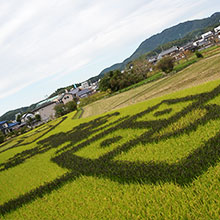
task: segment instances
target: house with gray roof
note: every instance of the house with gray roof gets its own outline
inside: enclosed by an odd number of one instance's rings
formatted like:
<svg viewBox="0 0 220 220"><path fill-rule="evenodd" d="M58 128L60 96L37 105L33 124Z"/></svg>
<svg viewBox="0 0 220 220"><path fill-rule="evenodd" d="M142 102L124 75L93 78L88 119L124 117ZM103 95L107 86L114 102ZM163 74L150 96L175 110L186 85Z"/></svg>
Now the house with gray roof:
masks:
<svg viewBox="0 0 220 220"><path fill-rule="evenodd" d="M7 121L0 121L0 129L3 134L6 134L10 132L10 130L9 130Z"/></svg>
<svg viewBox="0 0 220 220"><path fill-rule="evenodd" d="M76 88L69 91L70 94L71 92L71 94L76 96L77 92L81 91L78 89L80 88Z"/></svg>
<svg viewBox="0 0 220 220"><path fill-rule="evenodd" d="M197 45L194 45L194 42L188 42L188 43L184 45L179 49L185 51L190 51L195 52L196 48L197 50Z"/></svg>
<svg viewBox="0 0 220 220"><path fill-rule="evenodd" d="M69 92L67 91L59 96L58 101L60 103L66 104L68 102L73 100L77 98L77 93L80 91L79 88L76 88L69 91Z"/></svg>
<svg viewBox="0 0 220 220"><path fill-rule="evenodd" d="M88 96L92 94L92 90L88 89L84 89L80 91L76 94L77 97L82 98L88 97Z"/></svg>
<svg viewBox="0 0 220 220"><path fill-rule="evenodd" d="M48 121L54 118L55 118L55 112L54 107L56 106L56 102L55 101L51 102L45 103L40 106L37 108L33 110L34 115L39 114L41 117L41 121Z"/></svg>
<svg viewBox="0 0 220 220"><path fill-rule="evenodd" d="M159 60L166 56L173 56L177 54L178 52L179 54L179 47L175 46L173 46L173 47L161 52L158 56L157 60Z"/></svg>

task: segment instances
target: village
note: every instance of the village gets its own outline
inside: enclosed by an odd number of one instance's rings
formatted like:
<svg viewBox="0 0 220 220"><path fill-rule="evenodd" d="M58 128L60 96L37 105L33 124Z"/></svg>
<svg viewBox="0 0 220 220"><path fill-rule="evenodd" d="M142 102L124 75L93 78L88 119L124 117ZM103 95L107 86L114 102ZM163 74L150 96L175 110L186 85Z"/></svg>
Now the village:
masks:
<svg viewBox="0 0 220 220"><path fill-rule="evenodd" d="M59 95L49 98L38 103L36 107L33 111L24 113L24 114L19 113L15 115L15 119L12 121L0 121L0 129L4 135L10 134L12 132L17 131L22 128L26 127L31 128L38 126L56 118L56 114L55 107L56 106L60 104L66 104L69 102L74 101L78 103L76 104L79 104L81 99L85 98L92 95L97 92L98 88L98 82L92 83L90 83L87 81L81 83L81 86L77 87L74 85L72 89L68 90L70 91L65 90L65 92Z"/></svg>
<svg viewBox="0 0 220 220"><path fill-rule="evenodd" d="M31 129L47 122L56 118L55 106L62 103L64 105L69 102L74 100L79 104L81 99L91 96L99 91L99 82L90 83L89 81L81 82L81 86L77 87L74 85L69 91L65 90L65 92L59 95L49 98L38 103L36 107L33 111L21 114L21 113L16 114L13 121L0 121L0 128L1 132L5 135L12 133L21 129L25 127ZM220 25L213 30L214 31L209 31L201 35L199 39L188 43L182 47L174 46L168 49L163 51L156 56L147 59L152 65L156 65L156 63L164 57L169 56L178 61L186 57L187 51L195 52L196 51L201 51L205 49L220 43ZM131 69L134 66L130 66Z"/></svg>
<svg viewBox="0 0 220 220"><path fill-rule="evenodd" d="M177 61L183 58L185 58L185 52L189 51L193 52L197 51L195 50L201 51L205 49L215 45L219 43L220 41L220 26L219 26L215 28L214 29L213 31L209 31L201 35L200 38L194 41L188 43L182 46L183 47L174 46L166 50L162 51L159 55L149 58L148 61L150 63L155 64L161 59L166 56L170 56L177 60Z"/></svg>

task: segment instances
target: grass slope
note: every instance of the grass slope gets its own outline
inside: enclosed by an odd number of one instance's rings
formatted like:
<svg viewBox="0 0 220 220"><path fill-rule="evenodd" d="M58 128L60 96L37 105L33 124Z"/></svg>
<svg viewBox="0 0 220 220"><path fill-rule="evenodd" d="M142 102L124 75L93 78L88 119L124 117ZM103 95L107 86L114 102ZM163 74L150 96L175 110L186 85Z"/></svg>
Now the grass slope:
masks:
<svg viewBox="0 0 220 220"><path fill-rule="evenodd" d="M220 215L220 193L219 189L220 181L220 79L195 87L150 100L102 115L79 119L74 119L75 112L49 123L10 141L0 145L0 219L218 219Z"/></svg>

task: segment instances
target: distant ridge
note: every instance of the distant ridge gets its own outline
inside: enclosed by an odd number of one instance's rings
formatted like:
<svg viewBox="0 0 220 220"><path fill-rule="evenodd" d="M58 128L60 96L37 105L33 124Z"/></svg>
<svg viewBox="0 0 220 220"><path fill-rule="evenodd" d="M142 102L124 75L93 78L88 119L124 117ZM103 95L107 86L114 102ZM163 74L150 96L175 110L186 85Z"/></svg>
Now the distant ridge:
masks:
<svg viewBox="0 0 220 220"><path fill-rule="evenodd" d="M122 63L118 63L111 66L103 70L99 75L100 76L101 76L110 71L118 69L122 70L129 62L141 56L142 55L155 49L160 45L176 40L180 39L184 37L188 34L194 31L204 29L210 26L218 25L219 24L220 16L220 12L216 12L211 16L207 18L194 20L190 21L187 21L166 29L160 33L154 35L142 42L140 45L136 50L129 58L125 59Z"/></svg>

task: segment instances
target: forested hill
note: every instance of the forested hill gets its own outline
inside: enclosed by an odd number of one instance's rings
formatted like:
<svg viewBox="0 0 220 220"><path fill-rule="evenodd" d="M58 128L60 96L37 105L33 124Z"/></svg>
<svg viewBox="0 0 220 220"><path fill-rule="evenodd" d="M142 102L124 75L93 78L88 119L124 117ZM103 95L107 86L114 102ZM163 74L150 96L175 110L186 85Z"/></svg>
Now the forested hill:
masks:
<svg viewBox="0 0 220 220"><path fill-rule="evenodd" d="M118 69L122 69L124 68L126 64L144 54L155 49L160 45L183 38L188 34L192 32L194 32L194 36L207 28L211 26L216 26L219 24L220 16L220 12L216 12L210 17L202 19L189 21L184 22L164 30L160 33L156 34L142 42L135 52L128 58L121 63L115 64L103 70L100 74L101 75L102 75L112 70Z"/></svg>
<svg viewBox="0 0 220 220"><path fill-rule="evenodd" d="M11 120L15 120L15 115L18 113L24 114L23 113L31 111L35 109L37 104L37 103L26 107L22 107L14 110L11 110L7 112L0 117L0 121L2 121L7 120L7 121Z"/></svg>

